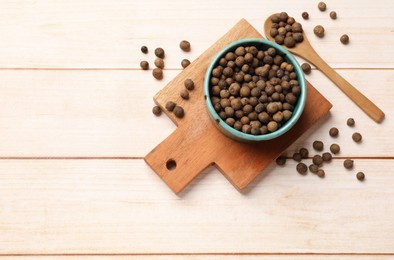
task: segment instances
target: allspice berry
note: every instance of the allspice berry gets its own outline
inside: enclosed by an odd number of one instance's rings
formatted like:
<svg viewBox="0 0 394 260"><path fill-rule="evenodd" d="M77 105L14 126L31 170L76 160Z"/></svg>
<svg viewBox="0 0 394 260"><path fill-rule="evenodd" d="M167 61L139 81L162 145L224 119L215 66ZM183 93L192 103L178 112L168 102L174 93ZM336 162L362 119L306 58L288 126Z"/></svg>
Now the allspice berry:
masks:
<svg viewBox="0 0 394 260"><path fill-rule="evenodd" d="M303 158L307 158L309 154L309 153L308 149L305 148L301 148L299 151L299 152L302 157Z"/></svg>
<svg viewBox="0 0 394 260"><path fill-rule="evenodd" d="M323 178L325 175L325 173L323 169L318 169L317 174L318 177Z"/></svg>
<svg viewBox="0 0 394 260"><path fill-rule="evenodd" d="M337 13L335 11L331 11L330 14L330 18L334 20L337 19Z"/></svg>
<svg viewBox="0 0 394 260"><path fill-rule="evenodd" d="M276 164L281 166L284 165L285 165L286 161L286 157L282 156L279 156L276 160Z"/></svg>
<svg viewBox="0 0 394 260"><path fill-rule="evenodd" d="M141 46L141 52L145 54L149 53L148 52L148 50L147 46Z"/></svg>
<svg viewBox="0 0 394 260"><path fill-rule="evenodd" d="M168 111L172 112L176 106L176 103L171 101L168 101L165 106L165 107Z"/></svg>
<svg viewBox="0 0 394 260"><path fill-rule="evenodd" d="M323 38L324 36L325 30L323 26L319 25L317 25L316 27L315 25L313 32L314 30L314 34L320 38Z"/></svg>
<svg viewBox="0 0 394 260"><path fill-rule="evenodd" d="M309 171L313 173L317 173L318 169L319 169L317 165L313 164L312 164L310 165L309 166Z"/></svg>
<svg viewBox="0 0 394 260"><path fill-rule="evenodd" d="M164 49L159 47L160 48L156 48L155 50L155 54L158 58L162 58L162 60L165 56L165 54Z"/></svg>
<svg viewBox="0 0 394 260"><path fill-rule="evenodd" d="M354 126L355 124L355 120L352 118L348 118L347 121L347 125L350 126Z"/></svg>
<svg viewBox="0 0 394 260"><path fill-rule="evenodd" d="M315 155L312 159L313 164L314 164L318 166L319 166L323 163L323 159L322 156L318 155Z"/></svg>
<svg viewBox="0 0 394 260"><path fill-rule="evenodd" d="M303 12L302 14L302 18L306 20L310 19L309 18L309 16L308 12Z"/></svg>
<svg viewBox="0 0 394 260"><path fill-rule="evenodd" d="M314 141L313 144L313 148L318 151L322 151L324 147L324 145L322 141Z"/></svg>
<svg viewBox="0 0 394 260"><path fill-rule="evenodd" d="M160 107L156 105L156 107L155 105L152 109L152 113L156 116L160 116L162 112L162 111Z"/></svg>
<svg viewBox="0 0 394 260"><path fill-rule="evenodd" d="M188 59L184 59L181 61L181 65L184 69L185 68L191 64L191 63Z"/></svg>
<svg viewBox="0 0 394 260"><path fill-rule="evenodd" d="M331 161L332 157L331 153L327 152L326 152L322 154L322 157L323 161L327 162Z"/></svg>
<svg viewBox="0 0 394 260"><path fill-rule="evenodd" d="M268 104L266 110L267 108L267 111L268 113L273 114L277 112L278 111L278 107L277 103L272 102ZM242 88L241 89L242 91Z"/></svg>
<svg viewBox="0 0 394 260"><path fill-rule="evenodd" d="M285 22L286 22L289 16L288 15L286 12L281 12L279 15L279 17L280 21Z"/></svg>
<svg viewBox="0 0 394 260"><path fill-rule="evenodd" d="M334 154L335 154L339 153L340 149L340 146L337 144L332 144L330 147L330 151Z"/></svg>
<svg viewBox="0 0 394 260"><path fill-rule="evenodd" d="M282 35L278 35L275 37L275 41L276 43L281 45L284 44L284 37Z"/></svg>
<svg viewBox="0 0 394 260"><path fill-rule="evenodd" d="M301 174L302 175L306 175L307 173L308 168L306 164L302 163L298 163L296 167L297 172Z"/></svg>
<svg viewBox="0 0 394 260"><path fill-rule="evenodd" d="M359 181L363 181L365 178L365 174L362 172L358 172L356 175L356 176Z"/></svg>
<svg viewBox="0 0 394 260"><path fill-rule="evenodd" d="M356 143L361 142L362 138L362 135L360 133L356 132L352 134L352 137L353 141L358 142Z"/></svg>
<svg viewBox="0 0 394 260"><path fill-rule="evenodd" d="M332 127L329 131L329 135L332 137L334 137L338 136L339 132L338 128L334 127Z"/></svg>
<svg viewBox="0 0 394 260"><path fill-rule="evenodd" d="M174 113L176 117L181 118L184 116L184 109L180 106L176 105L173 111L173 113Z"/></svg>
<svg viewBox="0 0 394 260"><path fill-rule="evenodd" d="M341 43L346 45L347 44L349 43L349 36L346 34L345 34L340 37L340 41Z"/></svg>
<svg viewBox="0 0 394 260"><path fill-rule="evenodd" d="M190 99L189 98L189 91L186 89L182 89L180 93L181 98L185 99L186 100Z"/></svg>
<svg viewBox="0 0 394 260"><path fill-rule="evenodd" d="M353 168L354 162L354 161L350 159L346 159L343 164L346 169L350 169Z"/></svg>
<svg viewBox="0 0 394 260"><path fill-rule="evenodd" d="M303 63L301 66L301 67L305 74L310 74L311 72L311 67L309 63Z"/></svg>
<svg viewBox="0 0 394 260"><path fill-rule="evenodd" d="M287 37L285 37L284 42L285 46L289 48L293 48L296 44L296 42L294 38L289 36Z"/></svg>
<svg viewBox="0 0 394 260"><path fill-rule="evenodd" d="M184 81L184 85L187 90L193 90L194 88L194 83L192 79L187 79Z"/></svg>
<svg viewBox="0 0 394 260"><path fill-rule="evenodd" d="M297 32L293 34L293 39L294 37L295 42L302 42L304 39L303 34L298 32Z"/></svg>
<svg viewBox="0 0 394 260"><path fill-rule="evenodd" d="M162 69L158 68L154 68L156 69L153 69L152 73L153 77L159 80L161 80L163 77L163 73Z"/></svg>
<svg viewBox="0 0 394 260"><path fill-rule="evenodd" d="M158 68L163 69L164 67L164 60L161 58L156 58L154 62L155 66Z"/></svg>
<svg viewBox="0 0 394 260"><path fill-rule="evenodd" d="M187 40L182 40L180 43L180 47L183 51L188 52L190 51L190 42L186 41Z"/></svg>
<svg viewBox="0 0 394 260"><path fill-rule="evenodd" d="M319 2L318 5L318 9L321 11L325 11L326 9L326 4L323 2Z"/></svg>
<svg viewBox="0 0 394 260"><path fill-rule="evenodd" d="M148 70L149 68L149 63L146 61L141 61L140 63L140 67L144 70Z"/></svg>
<svg viewBox="0 0 394 260"><path fill-rule="evenodd" d="M267 128L269 132L273 132L277 130L278 128L278 123L274 121L270 121L267 125Z"/></svg>
<svg viewBox="0 0 394 260"><path fill-rule="evenodd" d="M294 153L292 158L294 158L292 159L298 162L300 162L302 159L302 157L300 153Z"/></svg>

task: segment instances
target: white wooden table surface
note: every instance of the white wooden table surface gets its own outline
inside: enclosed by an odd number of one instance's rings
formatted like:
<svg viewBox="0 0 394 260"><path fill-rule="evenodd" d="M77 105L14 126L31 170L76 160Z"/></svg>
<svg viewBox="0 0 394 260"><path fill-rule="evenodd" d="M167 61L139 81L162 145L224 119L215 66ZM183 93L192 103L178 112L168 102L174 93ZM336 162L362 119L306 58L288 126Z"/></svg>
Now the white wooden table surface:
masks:
<svg viewBox="0 0 394 260"><path fill-rule="evenodd" d="M284 259L394 259L394 157L393 124L394 101L394 0L355 1L327 0L328 11L322 13L317 8L318 1L280 1L254 0L246 1L96 0L0 0L0 255L6 258L69 259L157 259L243 258ZM152 115L153 95L181 71L180 61L184 58L195 59L243 17L261 32L266 16L284 10L302 22L312 44L320 55L344 77L383 109L387 116L383 123L377 125L363 113L319 71L315 70L306 78L335 105L330 113L289 148L287 155L304 146L310 148L315 139L323 140L327 146L335 141L342 146L340 157L324 167L326 174L325 180L313 175L301 176L295 172L295 162L289 160L285 168L272 164L244 193L240 193L213 167L209 168L179 196L175 195L145 163L142 158L176 128L165 115L157 118ZM150 72L139 70L139 62L145 58L153 64L153 49L160 46L166 50L166 67L164 81L153 80ZM316 24L322 24L327 30L325 39L317 39L312 32ZM181 39L188 39L192 45L191 53L183 53L178 46ZM355 158L355 169L347 172L342 165L344 157ZM340 128L340 136L335 140L328 136L328 129L333 126ZM355 130L363 134L363 142L357 145L350 139ZM346 47L338 39L344 32L350 36L351 43ZM364 182L356 181L355 173L363 170L367 176ZM355 117L356 125L353 129L346 126L347 117ZM151 48L148 56L139 52L142 44ZM334 21L327 16L332 9L338 13L338 19ZM303 11L309 11L310 21L305 21L300 18Z"/></svg>

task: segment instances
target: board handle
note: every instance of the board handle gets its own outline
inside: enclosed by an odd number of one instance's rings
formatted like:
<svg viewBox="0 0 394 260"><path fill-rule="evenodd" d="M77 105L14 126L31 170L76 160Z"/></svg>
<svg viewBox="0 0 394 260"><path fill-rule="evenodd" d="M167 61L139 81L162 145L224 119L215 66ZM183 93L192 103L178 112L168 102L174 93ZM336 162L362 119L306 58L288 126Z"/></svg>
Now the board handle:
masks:
<svg viewBox="0 0 394 260"><path fill-rule="evenodd" d="M174 132L155 148L144 158L146 162L177 195L180 192L199 174L209 166L212 165L212 150L209 150L208 139L204 132L198 133L192 137L186 135L187 131L185 131L183 127L178 127Z"/></svg>

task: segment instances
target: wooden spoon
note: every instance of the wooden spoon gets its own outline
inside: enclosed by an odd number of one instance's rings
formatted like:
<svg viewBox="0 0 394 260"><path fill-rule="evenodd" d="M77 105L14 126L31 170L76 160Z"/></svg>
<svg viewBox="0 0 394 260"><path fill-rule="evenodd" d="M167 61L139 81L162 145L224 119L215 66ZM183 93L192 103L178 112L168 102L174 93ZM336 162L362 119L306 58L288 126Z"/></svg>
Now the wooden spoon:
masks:
<svg viewBox="0 0 394 260"><path fill-rule="evenodd" d="M333 82L356 104L370 117L375 121L379 123L383 120L385 116L384 112L380 109L371 101L354 87L334 70L320 57L312 47L304 32L303 35L304 39L301 43L297 43L295 47L291 48L284 47L292 53L301 57L307 60L313 64L329 78ZM277 14L273 14L265 21L264 26L264 32L267 38L268 39L275 42L275 39L270 35L270 31L272 24L271 17Z"/></svg>

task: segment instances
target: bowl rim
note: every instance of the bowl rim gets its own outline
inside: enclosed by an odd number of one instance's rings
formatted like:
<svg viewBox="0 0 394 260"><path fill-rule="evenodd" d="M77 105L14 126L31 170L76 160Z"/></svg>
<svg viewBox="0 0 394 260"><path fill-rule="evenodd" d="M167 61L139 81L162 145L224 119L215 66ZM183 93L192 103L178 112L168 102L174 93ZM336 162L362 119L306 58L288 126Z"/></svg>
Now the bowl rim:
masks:
<svg viewBox="0 0 394 260"><path fill-rule="evenodd" d="M283 47L271 41L261 38L247 38L235 41L227 45L218 52L209 65L205 74L204 81L204 96L206 105L210 115L217 123L222 130L224 130L225 134L229 134L230 136L242 141L264 141L276 138L284 134L293 127L300 117L305 107L307 90L305 76L299 63L291 53ZM210 91L210 81L211 73L214 67L217 66L219 59L223 57L227 52L236 48L242 45L258 45L267 45L274 48L287 58L287 60L291 62L295 70L301 91L297 104L290 119L284 125L274 132L261 135L255 135L243 133L228 125L217 113L212 105Z"/></svg>

